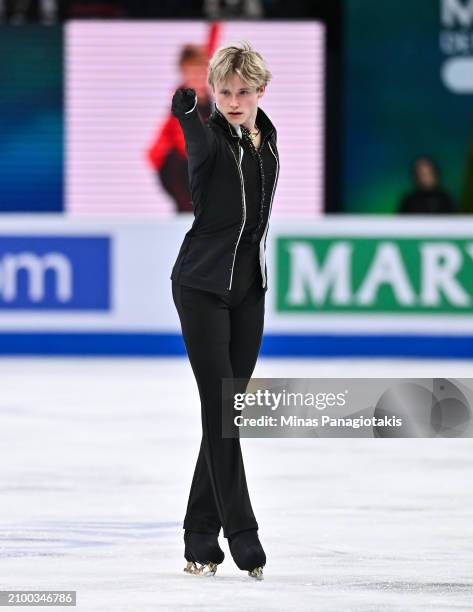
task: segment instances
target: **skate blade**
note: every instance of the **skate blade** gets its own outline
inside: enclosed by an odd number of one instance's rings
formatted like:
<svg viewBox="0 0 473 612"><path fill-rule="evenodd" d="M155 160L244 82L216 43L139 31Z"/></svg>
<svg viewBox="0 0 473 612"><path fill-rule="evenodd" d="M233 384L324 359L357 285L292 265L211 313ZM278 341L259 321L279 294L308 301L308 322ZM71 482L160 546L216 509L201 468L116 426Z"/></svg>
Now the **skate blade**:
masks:
<svg viewBox="0 0 473 612"><path fill-rule="evenodd" d="M185 568L184 567L184 572L195 575L210 577L210 576L214 576L217 570L217 564L211 562L207 564L198 564L192 561L188 561Z"/></svg>
<svg viewBox="0 0 473 612"><path fill-rule="evenodd" d="M256 580L262 580L264 579L263 572L263 567L259 566L248 572L248 575Z"/></svg>

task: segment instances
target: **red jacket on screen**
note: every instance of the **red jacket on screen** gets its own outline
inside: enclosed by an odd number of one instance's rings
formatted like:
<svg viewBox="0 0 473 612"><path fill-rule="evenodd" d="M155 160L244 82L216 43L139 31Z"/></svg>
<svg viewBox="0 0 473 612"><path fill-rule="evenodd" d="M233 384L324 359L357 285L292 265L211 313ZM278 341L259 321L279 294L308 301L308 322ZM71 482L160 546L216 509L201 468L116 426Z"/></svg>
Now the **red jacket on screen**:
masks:
<svg viewBox="0 0 473 612"><path fill-rule="evenodd" d="M160 170L163 164L165 159L171 150L176 150L184 160L186 159L185 144L184 136L178 119L171 114L169 114L158 134L156 139L148 150L148 159L155 170Z"/></svg>
<svg viewBox="0 0 473 612"><path fill-rule="evenodd" d="M155 171L163 188L172 199L177 212L189 212L193 210L189 185L188 168L184 136L178 119L170 113L164 121L147 153L148 160ZM210 100L203 100L198 107L199 114L204 121L209 117L212 110Z"/></svg>

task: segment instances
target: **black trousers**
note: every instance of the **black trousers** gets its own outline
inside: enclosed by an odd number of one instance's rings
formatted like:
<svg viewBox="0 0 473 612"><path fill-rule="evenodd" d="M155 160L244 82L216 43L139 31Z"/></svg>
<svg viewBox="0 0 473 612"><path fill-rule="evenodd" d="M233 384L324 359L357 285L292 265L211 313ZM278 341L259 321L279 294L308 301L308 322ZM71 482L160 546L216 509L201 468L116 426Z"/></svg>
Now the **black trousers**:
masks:
<svg viewBox="0 0 473 612"><path fill-rule="evenodd" d="M237 532L258 527L252 508L248 491L239 438L222 438L222 401L221 378L237 378L246 379L245 386L238 391L244 392L253 372L260 348L263 333L265 292L261 285L261 274L258 270L249 286L240 282L232 286L231 295L227 298L210 292L179 285L173 282L172 288L174 301L181 323L183 337L188 355L197 383L201 401L202 439L192 482L183 528L193 531L218 534L223 526L224 537L228 538Z"/></svg>

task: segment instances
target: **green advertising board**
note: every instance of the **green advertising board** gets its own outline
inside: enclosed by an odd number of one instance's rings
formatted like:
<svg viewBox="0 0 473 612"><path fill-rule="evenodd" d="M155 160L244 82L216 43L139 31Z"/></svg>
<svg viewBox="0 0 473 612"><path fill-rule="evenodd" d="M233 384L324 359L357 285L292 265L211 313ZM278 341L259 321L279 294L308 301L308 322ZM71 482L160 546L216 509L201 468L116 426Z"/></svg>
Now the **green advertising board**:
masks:
<svg viewBox="0 0 473 612"><path fill-rule="evenodd" d="M294 235L278 235L275 246L277 281L276 310L281 313L298 313L325 312L356 313L469 314L473 311L473 238L414 237L398 238L378 236L374 237L346 236L300 236Z"/></svg>

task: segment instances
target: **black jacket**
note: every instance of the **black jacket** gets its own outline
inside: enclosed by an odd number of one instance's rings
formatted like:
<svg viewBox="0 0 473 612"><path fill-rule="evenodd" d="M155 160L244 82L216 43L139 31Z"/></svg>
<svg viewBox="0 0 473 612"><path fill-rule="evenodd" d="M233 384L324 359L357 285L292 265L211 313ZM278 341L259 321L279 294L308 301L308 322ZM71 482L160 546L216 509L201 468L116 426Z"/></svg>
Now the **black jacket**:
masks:
<svg viewBox="0 0 473 612"><path fill-rule="evenodd" d="M244 151L241 142L241 129L233 127L217 108L203 125L195 105L192 109L178 116L185 137L194 220L192 227L186 234L170 277L174 282L196 288L227 295L232 287L236 256L246 219L244 180L241 165ZM263 289L267 291L266 241L272 204L279 174L279 158L276 145L276 130L268 116L258 107L256 122L262 133L260 153L266 146L275 160L274 169L266 178L266 196L261 203L258 233L254 239L259 241L259 255Z"/></svg>

